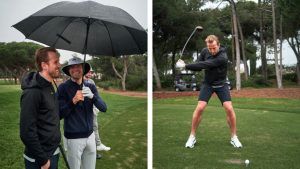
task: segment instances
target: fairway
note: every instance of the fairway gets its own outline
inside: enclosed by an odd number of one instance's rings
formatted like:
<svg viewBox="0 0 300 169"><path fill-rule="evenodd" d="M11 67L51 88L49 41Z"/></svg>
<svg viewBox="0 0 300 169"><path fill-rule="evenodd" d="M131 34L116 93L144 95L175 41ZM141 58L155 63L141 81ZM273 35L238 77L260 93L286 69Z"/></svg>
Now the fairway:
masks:
<svg viewBox="0 0 300 169"><path fill-rule="evenodd" d="M184 147L190 132L192 113L197 103L197 97L178 97L180 98L160 99L153 100L153 168L158 169L194 169L229 169L246 168L244 162L247 158L251 161L247 168L264 169L297 169L300 165L300 100L292 99L274 99L252 98L233 98L233 103L237 117L238 136L243 145L242 149L234 149L229 142L230 138L230 132L226 120L226 115L219 101L216 97L212 97L203 115L202 121L197 131L197 142L192 150Z"/></svg>
<svg viewBox="0 0 300 169"><path fill-rule="evenodd" d="M100 124L101 139L103 143L112 148L112 150L105 152L101 152L103 158L97 161L97 168L105 169L120 168L136 168L134 169L146 168L147 164L147 106L145 98L136 98L103 93L101 93L102 98L104 99L108 106L108 110L106 114L100 113L98 117L98 121ZM19 102L21 90L20 91L20 86L14 85L0 85L0 126L1 130L0 135L0 169L20 169L24 168L23 152L24 148L19 136L19 117L20 107ZM60 156L59 164L59 168L62 169L66 168L62 156ZM63 125L63 119L60 124Z"/></svg>

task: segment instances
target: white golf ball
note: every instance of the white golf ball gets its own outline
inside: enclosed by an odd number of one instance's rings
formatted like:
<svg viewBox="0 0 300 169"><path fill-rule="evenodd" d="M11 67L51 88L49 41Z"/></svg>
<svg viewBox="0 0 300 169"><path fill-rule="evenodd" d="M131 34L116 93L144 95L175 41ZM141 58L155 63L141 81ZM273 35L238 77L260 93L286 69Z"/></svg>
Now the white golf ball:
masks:
<svg viewBox="0 0 300 169"><path fill-rule="evenodd" d="M251 162L247 159L245 161L246 166L247 165Z"/></svg>

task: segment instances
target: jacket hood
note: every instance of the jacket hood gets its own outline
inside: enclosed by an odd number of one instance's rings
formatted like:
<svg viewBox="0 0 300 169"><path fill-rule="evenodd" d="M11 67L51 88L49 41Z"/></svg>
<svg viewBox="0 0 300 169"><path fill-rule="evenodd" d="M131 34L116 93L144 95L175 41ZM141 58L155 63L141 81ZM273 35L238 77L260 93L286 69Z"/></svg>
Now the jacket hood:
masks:
<svg viewBox="0 0 300 169"><path fill-rule="evenodd" d="M22 78L21 87L22 91L23 90L31 88L41 88L46 87L53 84L50 83L50 82L45 79L37 72L31 72L29 73Z"/></svg>

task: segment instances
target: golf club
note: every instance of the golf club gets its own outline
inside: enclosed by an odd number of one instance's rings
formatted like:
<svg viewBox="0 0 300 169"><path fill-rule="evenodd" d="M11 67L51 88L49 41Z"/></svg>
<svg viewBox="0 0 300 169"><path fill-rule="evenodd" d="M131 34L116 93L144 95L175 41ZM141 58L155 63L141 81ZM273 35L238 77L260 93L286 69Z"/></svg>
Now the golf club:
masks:
<svg viewBox="0 0 300 169"><path fill-rule="evenodd" d="M60 144L59 146L60 152L61 152L66 165L68 169L70 169L70 167L65 154L64 150Z"/></svg>
<svg viewBox="0 0 300 169"><path fill-rule="evenodd" d="M181 58L183 54L185 48L187 44L193 35L196 31L197 30L199 30L199 32L203 31L203 27L201 26L196 26L195 28L187 40L181 52L180 57Z"/></svg>

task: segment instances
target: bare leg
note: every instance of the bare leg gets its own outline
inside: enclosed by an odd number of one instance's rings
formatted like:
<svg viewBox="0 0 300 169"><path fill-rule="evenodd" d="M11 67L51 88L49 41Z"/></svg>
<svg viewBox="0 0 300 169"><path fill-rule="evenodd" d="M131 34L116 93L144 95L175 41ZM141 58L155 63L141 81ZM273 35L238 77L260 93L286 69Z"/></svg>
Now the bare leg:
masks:
<svg viewBox="0 0 300 169"><path fill-rule="evenodd" d="M202 118L202 114L207 104L207 102L203 101L198 101L197 107L195 109L193 113L192 122L191 133L189 134L196 136L196 131L200 123Z"/></svg>
<svg viewBox="0 0 300 169"><path fill-rule="evenodd" d="M223 108L224 106L225 111L227 114L227 119L228 125L230 129L231 133L231 137L235 136L236 134L236 115L233 108L232 103L231 101L227 101L223 103Z"/></svg>

